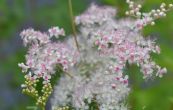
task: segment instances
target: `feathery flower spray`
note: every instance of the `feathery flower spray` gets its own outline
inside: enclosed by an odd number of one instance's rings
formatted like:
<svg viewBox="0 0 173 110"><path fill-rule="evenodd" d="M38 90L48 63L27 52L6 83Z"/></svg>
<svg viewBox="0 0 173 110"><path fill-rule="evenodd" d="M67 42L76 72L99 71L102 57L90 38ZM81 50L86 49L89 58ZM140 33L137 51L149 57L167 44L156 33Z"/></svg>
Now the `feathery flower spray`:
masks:
<svg viewBox="0 0 173 110"><path fill-rule="evenodd" d="M128 110L128 106L124 103L126 97L130 91L128 80L128 74L125 74L126 64L136 64L140 69L143 74L143 78L146 79L156 76L162 77L167 72L166 68L162 68L152 60L150 54L153 53L160 54L160 48L153 40L144 38L141 34L141 29L148 24L155 25L154 20L166 16L166 12L172 8L173 8L172 4L167 5L163 2L159 9L146 13L140 12L141 6L140 4L136 4L132 1L126 0L129 6L130 10L125 14L135 17L135 20L129 18L118 20L114 18L116 15L116 11L114 8L107 6L98 6L93 4L82 14L75 18L75 22L79 27L80 33L76 34L75 38L78 48L74 46L74 41L71 36L63 42L58 41L59 37L65 36L65 31L58 27L53 27L45 33L31 29L24 30L21 34L24 45L28 47L28 52L26 56L26 62L18 64L22 68L22 72L26 73L25 77L26 81L22 84L23 92L30 95L36 99L36 104L42 107L43 110L46 102L53 90L53 85L51 81L55 74L65 73L66 74L61 74L56 86L54 88L53 98L51 99L52 109L55 110L66 110L70 109L83 110L88 110L92 109L97 110ZM41 81L42 85L41 90L37 90L37 86ZM62 70L58 73L56 70ZM52 40L53 37L57 40Z"/></svg>

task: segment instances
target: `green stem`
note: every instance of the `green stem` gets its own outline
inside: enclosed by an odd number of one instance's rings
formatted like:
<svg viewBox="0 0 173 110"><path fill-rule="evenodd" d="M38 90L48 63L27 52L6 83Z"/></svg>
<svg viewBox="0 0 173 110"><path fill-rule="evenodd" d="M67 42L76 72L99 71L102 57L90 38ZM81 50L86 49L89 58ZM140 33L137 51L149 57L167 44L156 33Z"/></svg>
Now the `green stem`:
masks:
<svg viewBox="0 0 173 110"><path fill-rule="evenodd" d="M73 32L73 35L76 46L79 52L79 46L77 40L77 35L75 25L73 13L72 2L71 0L68 0L69 8L70 15L72 28Z"/></svg>

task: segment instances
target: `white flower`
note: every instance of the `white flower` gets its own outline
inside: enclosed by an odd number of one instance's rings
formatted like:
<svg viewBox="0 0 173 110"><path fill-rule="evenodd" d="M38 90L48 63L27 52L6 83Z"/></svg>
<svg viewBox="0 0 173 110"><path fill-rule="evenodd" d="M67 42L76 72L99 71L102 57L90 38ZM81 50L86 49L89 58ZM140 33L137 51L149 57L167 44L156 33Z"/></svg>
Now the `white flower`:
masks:
<svg viewBox="0 0 173 110"><path fill-rule="evenodd" d="M30 66L28 66L23 63L19 63L18 66L22 68L22 72L26 73L28 71L29 67Z"/></svg>
<svg viewBox="0 0 173 110"><path fill-rule="evenodd" d="M50 37L56 36L54 37L59 38L60 35L65 36L65 34L64 30L59 28L60 27L53 27L48 30Z"/></svg>

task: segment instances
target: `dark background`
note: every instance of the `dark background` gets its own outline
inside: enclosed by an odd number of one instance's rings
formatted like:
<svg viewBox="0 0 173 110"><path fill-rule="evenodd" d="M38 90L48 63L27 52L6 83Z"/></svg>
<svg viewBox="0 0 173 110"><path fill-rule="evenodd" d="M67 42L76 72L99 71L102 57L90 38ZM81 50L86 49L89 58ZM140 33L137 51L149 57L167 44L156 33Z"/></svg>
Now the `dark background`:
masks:
<svg viewBox="0 0 173 110"><path fill-rule="evenodd" d="M47 29L53 26L58 26L62 27L66 30L67 34L71 34L71 27L68 9L68 5L67 0L0 0L0 110L27 110L26 106L34 106L34 102L31 98L24 95L21 92L20 84L24 81L23 75L19 67L17 66L18 62L24 62L24 56L26 53L26 48L23 47L19 34L22 30L31 27L35 28L36 30L47 31ZM156 25L151 27L152 26L147 26L144 30L143 34L146 36L150 35L155 37L157 39L157 43L161 46L161 55L153 55L153 59L162 66L167 67L168 73L162 78L156 78L155 80L145 81L143 80L138 68L136 66L132 66L129 68L129 72L131 80L131 84L132 92L131 92L127 102L131 110L173 110L173 10L167 14L167 17L156 21ZM127 5L124 0L72 0L73 4L74 14L77 15L83 12L89 5L93 1L100 5L110 5L117 8L118 12L118 18L124 17L125 10L127 10ZM149 11L153 8L158 7L161 2L169 3L173 0L144 0L144 8L141 10Z"/></svg>

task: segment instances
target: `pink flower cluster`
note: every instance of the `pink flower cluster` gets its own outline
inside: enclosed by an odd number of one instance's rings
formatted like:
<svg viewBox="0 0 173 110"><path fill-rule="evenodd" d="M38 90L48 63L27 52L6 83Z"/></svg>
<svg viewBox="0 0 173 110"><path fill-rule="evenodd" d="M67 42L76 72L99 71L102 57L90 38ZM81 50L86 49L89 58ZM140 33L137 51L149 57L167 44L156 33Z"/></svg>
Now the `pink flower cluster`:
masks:
<svg viewBox="0 0 173 110"><path fill-rule="evenodd" d="M106 19L111 19L112 17L116 15L116 10L114 8L106 6L101 8L98 6L94 4L92 4L89 9L85 11L82 15L78 16L77 16L75 20L76 20L76 24L88 25L97 24L101 24L105 22L106 21L108 20Z"/></svg>
<svg viewBox="0 0 173 110"><path fill-rule="evenodd" d="M56 72L55 69L57 66L58 65L65 71L67 71L70 66L74 65L75 61L75 58L77 54L71 48L66 45L62 43L56 42L51 41L51 37L54 36L64 35L64 32L62 28L60 31L58 27L54 27L50 29L48 34L39 32L40 31L35 31L32 29L28 29L23 31L21 34L22 37L25 45L30 44L29 51L28 49L28 53L26 56L26 64L22 63L19 64L19 65L25 73L29 71L31 74L32 72L32 76L36 78L41 78L41 77L46 81L44 82L49 82L50 78L51 78L51 74L53 74Z"/></svg>
<svg viewBox="0 0 173 110"><path fill-rule="evenodd" d="M125 84L123 85L128 85L128 75L126 75L123 79L122 76L116 77L116 79L114 80L120 81L118 82ZM117 86L114 84L112 84L112 88L115 88Z"/></svg>
<svg viewBox="0 0 173 110"><path fill-rule="evenodd" d="M165 16L165 11L168 9L163 3L159 10L155 10L145 14L140 12L142 6L136 4L130 0L125 0L129 5L130 10L126 14L134 16L137 16L137 20L123 19L121 20L113 19L116 14L116 10L110 7L100 7L93 4L81 15L76 17L76 24L80 25L79 29L80 33L76 35L79 46L79 52L74 46L72 37L62 43L61 43L55 39L65 35L64 30L57 27L50 28L47 33L45 33L31 29L24 30L21 35L25 46L29 46L28 52L26 56L26 63L21 63L18 65L22 68L22 72L27 73L26 77L32 80L43 78L45 84L50 82L51 76L52 74L56 73L56 67L60 68L66 73L70 72L73 77L68 77L62 76L60 79L55 91L55 100L53 100L53 105L64 106L69 105L77 109L88 110L93 101L97 103L100 110L127 110L123 100L128 94L130 90L128 86L129 84L128 77L125 73L128 64L136 64L140 69L143 74L143 78L147 79L156 76L162 77L167 72L166 68L162 68L153 61L151 57L151 53L160 54L160 49L158 45L156 45L155 41L150 39L144 38L141 34L140 30L149 23L153 24L155 19L159 17ZM168 6L173 8L173 5Z"/></svg>
<svg viewBox="0 0 173 110"><path fill-rule="evenodd" d="M44 44L45 44L49 42L50 42L49 37L46 33L42 33L39 31L35 31L35 30L31 28L23 31L22 31L20 35L23 40L24 45L26 46L32 44L41 44L39 45Z"/></svg>
<svg viewBox="0 0 173 110"><path fill-rule="evenodd" d="M54 27L48 30L51 37L55 36L57 39L60 35L65 36L65 34L64 29L59 29L59 27Z"/></svg>
<svg viewBox="0 0 173 110"><path fill-rule="evenodd" d="M65 33L63 29L59 29L59 27L53 27L49 29L48 32L49 33L43 33L39 31L35 31L35 30L31 28L26 30L22 31L20 35L23 40L24 45L26 46L31 44L35 44L39 45L46 44L50 42L50 38L54 37L54 35L57 39L59 36L65 36Z"/></svg>
<svg viewBox="0 0 173 110"><path fill-rule="evenodd" d="M145 39L134 31L128 30L117 29L117 30L102 32L104 31L100 31L96 34L97 38L95 42L95 45L98 46L99 51L102 56L107 56L115 59L116 61L116 63L114 63L112 68L115 72L120 74L123 73L123 69L125 68L126 62L127 62L131 64L137 64L137 66L141 67L141 71L144 75L144 79L145 78L151 77L154 72L156 71L156 75L161 77L163 75L162 74L166 73L166 68L161 69L160 66L156 65L154 61L152 61L150 55L152 52L155 53L159 54L160 53L160 49L157 45L156 46L154 41L147 39L148 40Z"/></svg>

